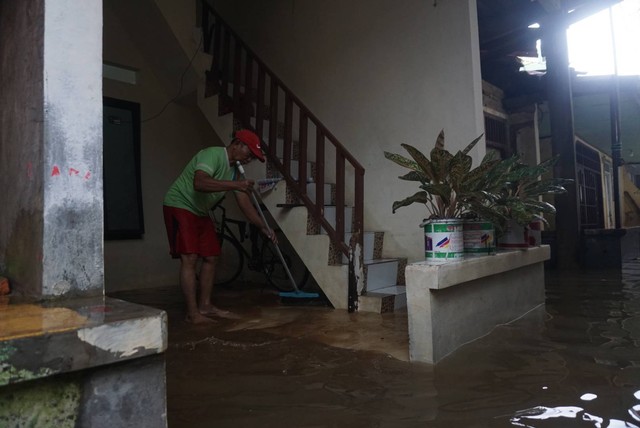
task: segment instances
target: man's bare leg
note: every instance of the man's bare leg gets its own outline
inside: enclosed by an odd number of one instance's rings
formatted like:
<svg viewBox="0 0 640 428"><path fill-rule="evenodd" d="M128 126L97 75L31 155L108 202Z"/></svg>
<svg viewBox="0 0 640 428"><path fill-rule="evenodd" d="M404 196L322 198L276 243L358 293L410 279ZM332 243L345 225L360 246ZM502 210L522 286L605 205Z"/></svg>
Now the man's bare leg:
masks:
<svg viewBox="0 0 640 428"><path fill-rule="evenodd" d="M180 281L181 288L186 301L187 309L187 314L186 321L196 324L203 323L210 323L213 321L199 313L196 297L196 266L198 258L197 254L181 254Z"/></svg>
<svg viewBox="0 0 640 428"><path fill-rule="evenodd" d="M211 295L213 288L217 258L217 257L204 257L200 271L200 298L198 307L200 314L217 316L229 318L235 318L231 312L215 307L211 302Z"/></svg>

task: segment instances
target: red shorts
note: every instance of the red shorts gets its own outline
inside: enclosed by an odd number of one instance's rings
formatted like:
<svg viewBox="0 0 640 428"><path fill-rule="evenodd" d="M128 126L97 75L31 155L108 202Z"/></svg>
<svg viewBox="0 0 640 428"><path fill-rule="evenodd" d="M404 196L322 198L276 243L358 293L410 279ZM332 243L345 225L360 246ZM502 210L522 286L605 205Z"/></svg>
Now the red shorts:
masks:
<svg viewBox="0 0 640 428"><path fill-rule="evenodd" d="M202 257L218 256L221 252L221 250L214 223L210 217L200 217L187 210L179 208L167 206L163 206L163 210L165 225L170 246L170 253L173 258L178 258L182 254L197 254Z"/></svg>

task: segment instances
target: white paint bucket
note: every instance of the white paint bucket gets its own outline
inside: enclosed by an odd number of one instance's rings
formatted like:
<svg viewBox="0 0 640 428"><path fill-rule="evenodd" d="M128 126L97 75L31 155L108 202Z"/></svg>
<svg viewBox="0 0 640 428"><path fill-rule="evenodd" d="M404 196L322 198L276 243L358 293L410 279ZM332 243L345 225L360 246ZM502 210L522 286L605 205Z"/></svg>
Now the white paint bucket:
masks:
<svg viewBox="0 0 640 428"><path fill-rule="evenodd" d="M542 221L538 221L531 222L528 226L528 235L529 233L528 240L530 246L538 246L542 244Z"/></svg>
<svg viewBox="0 0 640 428"><path fill-rule="evenodd" d="M495 252L496 247L494 226L491 222L475 220L464 220L464 251L465 255L484 255Z"/></svg>
<svg viewBox="0 0 640 428"><path fill-rule="evenodd" d="M519 224L514 219L509 219L506 226L504 233L498 241L498 247L508 249L525 248L529 247L529 229L526 227Z"/></svg>
<svg viewBox="0 0 640 428"><path fill-rule="evenodd" d="M431 264L440 264L452 261L458 261L464 258L463 220L459 219L444 219L442 220L430 220L423 224L425 236L425 257L427 262Z"/></svg>

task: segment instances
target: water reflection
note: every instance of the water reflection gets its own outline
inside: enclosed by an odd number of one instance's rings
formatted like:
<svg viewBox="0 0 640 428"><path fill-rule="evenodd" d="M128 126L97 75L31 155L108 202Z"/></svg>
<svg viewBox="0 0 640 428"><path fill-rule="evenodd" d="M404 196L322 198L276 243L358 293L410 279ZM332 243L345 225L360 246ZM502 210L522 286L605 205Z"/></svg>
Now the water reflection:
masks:
<svg viewBox="0 0 640 428"><path fill-rule="evenodd" d="M491 334L462 348L435 367L435 383L439 402L436 426L517 426L541 428L550 427L640 427L640 287L640 269L635 266L620 272L548 272L546 280L547 299L545 308L539 313L510 325L500 326ZM486 424L473 425L473 415Z"/></svg>
<svg viewBox="0 0 640 428"><path fill-rule="evenodd" d="M532 428L543 426L538 424L532 424L531 421L536 420L543 421L555 418L561 419L560 423L562 427L585 426L592 426L596 428L638 428L637 425L621 420L613 419L605 421L605 419L601 417L587 413L580 407L569 406L550 408L540 406L535 408L517 412L511 420L512 425L516 426ZM637 415L631 415L638 420ZM585 424L582 422L590 422L590 424ZM632 413L633 409L628 412Z"/></svg>
<svg viewBox="0 0 640 428"><path fill-rule="evenodd" d="M636 405L629 409L629 413L636 421L640 421L640 405Z"/></svg>
<svg viewBox="0 0 640 428"><path fill-rule="evenodd" d="M566 404L551 406L540 405L515 412L510 421L512 426L533 427L574 427L591 426L599 428L640 427L632 422L640 422L640 391L636 390L640 382L640 315L640 265L635 262L627 264L620 274L613 272L589 272L577 273L569 279L566 274L550 272L547 276L547 311L551 317L546 323L539 339L543 342L551 342L560 346L556 350L566 370L566 376L556 384L556 389L572 389L580 394L581 406L571 405L571 398L562 392L554 397L537 397L541 403L553 402Z"/></svg>

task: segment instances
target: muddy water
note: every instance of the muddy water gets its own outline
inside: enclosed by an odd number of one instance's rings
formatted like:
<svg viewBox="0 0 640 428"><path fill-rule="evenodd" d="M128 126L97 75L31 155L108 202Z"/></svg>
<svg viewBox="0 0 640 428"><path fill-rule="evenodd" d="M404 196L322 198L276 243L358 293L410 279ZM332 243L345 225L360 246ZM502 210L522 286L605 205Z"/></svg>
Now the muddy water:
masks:
<svg viewBox="0 0 640 428"><path fill-rule="evenodd" d="M238 313L240 320L221 320L213 326L193 327L182 322L182 303L177 288L115 296L167 309L170 322L170 346L167 352L168 419L171 427L623 427L640 426L640 267L629 265L623 272L547 273L547 306L512 324L496 328L490 335L468 344L435 366L408 362L407 313L385 315L363 314L353 315L320 307L291 307L279 305L276 296L253 289L236 293L218 292L217 303Z"/></svg>

